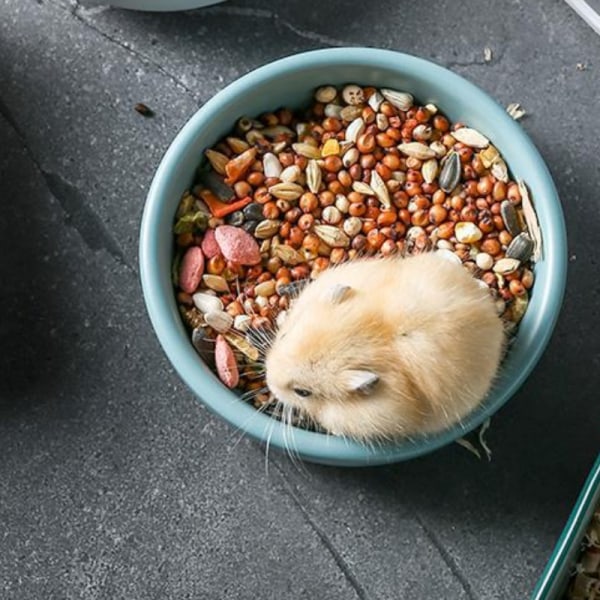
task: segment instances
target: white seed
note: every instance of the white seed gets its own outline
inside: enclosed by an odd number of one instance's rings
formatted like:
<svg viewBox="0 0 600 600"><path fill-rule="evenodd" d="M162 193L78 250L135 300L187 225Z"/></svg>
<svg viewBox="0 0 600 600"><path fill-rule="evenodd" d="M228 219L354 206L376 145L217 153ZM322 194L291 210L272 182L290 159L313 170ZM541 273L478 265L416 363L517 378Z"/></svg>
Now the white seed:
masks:
<svg viewBox="0 0 600 600"><path fill-rule="evenodd" d="M282 170L279 177L283 182L291 183L295 183L299 178L301 174L301 169L296 165L291 165Z"/></svg>
<svg viewBox="0 0 600 600"><path fill-rule="evenodd" d="M413 106L414 100L412 95L408 93L393 90L389 89L382 89L381 92L385 99L392 104L392 105L400 110L405 111L409 110Z"/></svg>
<svg viewBox="0 0 600 600"><path fill-rule="evenodd" d="M193 295L192 298L194 304L202 313L206 313L214 311L222 311L224 307L222 301L214 295L200 292Z"/></svg>
<svg viewBox="0 0 600 600"><path fill-rule="evenodd" d="M297 155L303 156L310 159L317 159L321 158L321 154L319 148L307 143L300 142L292 144L292 148Z"/></svg>
<svg viewBox="0 0 600 600"><path fill-rule="evenodd" d="M316 101L325 104L332 102L337 96L337 91L335 87L330 85L325 85L327 86L322 86L317 89L314 96Z"/></svg>
<svg viewBox="0 0 600 600"><path fill-rule="evenodd" d="M477 254L476 259L476 264L478 268L484 271L490 270L493 266L494 262L493 257L486 253L482 252Z"/></svg>
<svg viewBox="0 0 600 600"><path fill-rule="evenodd" d="M359 105L364 103L364 94L363 90L360 86L352 84L344 87L342 91L342 97L345 102L350 105Z"/></svg>
<svg viewBox="0 0 600 600"><path fill-rule="evenodd" d="M283 168L279 160L275 154L271 153L266 153L263 158L263 166L264 176L267 178L278 178L282 172Z"/></svg>
<svg viewBox="0 0 600 600"><path fill-rule="evenodd" d="M455 234L456 238L460 243L471 244L481 239L483 234L482 232L476 224L468 221L458 222L455 227Z"/></svg>
<svg viewBox="0 0 600 600"><path fill-rule="evenodd" d="M360 135L365 131L365 121L360 117L350 123L346 129L345 138L347 141L351 141L355 143Z"/></svg>
<svg viewBox="0 0 600 600"><path fill-rule="evenodd" d="M437 241L436 245L438 249L443 250L441 249L449 250L453 250L454 248L453 244L449 241L444 239L441 239Z"/></svg>
<svg viewBox="0 0 600 600"><path fill-rule="evenodd" d="M319 238L328 246L332 247L341 247L346 248L349 246L350 240L344 232L338 228L330 225L316 225L313 230Z"/></svg>
<svg viewBox="0 0 600 600"><path fill-rule="evenodd" d="M392 174L392 179L402 184L405 183L407 177L406 172L402 171L393 171Z"/></svg>
<svg viewBox="0 0 600 600"><path fill-rule="evenodd" d="M437 176L439 169L437 159L433 158L424 162L422 168L422 176L426 183L432 183Z"/></svg>
<svg viewBox="0 0 600 600"><path fill-rule="evenodd" d="M343 229L346 234L350 237L354 237L361 231L362 227L362 220L358 217L349 217L344 221L343 225Z"/></svg>
<svg viewBox="0 0 600 600"><path fill-rule="evenodd" d="M383 95L377 90L368 98L368 105L376 112L378 111L384 99Z"/></svg>
<svg viewBox="0 0 600 600"><path fill-rule="evenodd" d="M339 209L334 206L326 206L322 211L322 220L326 223L331 225L335 225L339 223L342 219L342 215Z"/></svg>
<svg viewBox="0 0 600 600"><path fill-rule="evenodd" d="M212 311L204 314L204 319L207 325L220 332L225 332L229 330L233 324L233 317L225 311Z"/></svg>
<svg viewBox="0 0 600 600"><path fill-rule="evenodd" d="M452 136L458 141L472 148L482 149L488 146L490 142L485 136L476 130L468 127L463 127L452 132Z"/></svg>
<svg viewBox="0 0 600 600"><path fill-rule="evenodd" d="M322 179L322 173L318 163L314 160L309 160L306 170L306 181L310 191L315 194L317 194L321 185Z"/></svg>
<svg viewBox="0 0 600 600"><path fill-rule="evenodd" d="M233 327L237 330L243 332L247 332L250 327L252 320L250 316L246 315L237 315L234 319Z"/></svg>
<svg viewBox="0 0 600 600"><path fill-rule="evenodd" d="M265 308L269 305L269 301L267 297L263 296L257 296L255 300L256 305L260 308Z"/></svg>
<svg viewBox="0 0 600 600"><path fill-rule="evenodd" d="M361 116L362 112L362 106L357 106L351 105L345 107L341 110L340 115L341 119L349 122Z"/></svg>
<svg viewBox="0 0 600 600"><path fill-rule="evenodd" d="M503 159L499 158L494 163L491 168L491 172L494 177L500 181L507 183L508 181L508 169L506 164Z"/></svg>
<svg viewBox="0 0 600 600"><path fill-rule="evenodd" d="M342 194L336 194L335 205L336 207L341 213L346 214L349 210L350 202L346 196Z"/></svg>
<svg viewBox="0 0 600 600"><path fill-rule="evenodd" d="M437 114L438 110L438 108L435 104L431 103L425 105L425 109L429 112L430 115L434 115Z"/></svg>
<svg viewBox="0 0 600 600"><path fill-rule="evenodd" d="M424 124L418 124L414 129L412 135L413 139L420 141L426 141L430 139L433 132L432 127Z"/></svg>
<svg viewBox="0 0 600 600"><path fill-rule="evenodd" d="M352 147L343 155L342 162L345 168L348 168L354 164L358 161L360 157L360 153L357 148Z"/></svg>
<svg viewBox="0 0 600 600"><path fill-rule="evenodd" d="M445 145L438 141L434 141L429 146L434 152L437 157L440 158L444 157L447 153L448 149Z"/></svg>
<svg viewBox="0 0 600 600"><path fill-rule="evenodd" d="M505 275L514 272L520 265L520 261L516 259L508 258L502 258L495 263L493 267L494 272L501 275Z"/></svg>
<svg viewBox="0 0 600 600"><path fill-rule="evenodd" d="M341 118L341 114L342 106L334 104L327 104L324 108L324 116L332 118Z"/></svg>

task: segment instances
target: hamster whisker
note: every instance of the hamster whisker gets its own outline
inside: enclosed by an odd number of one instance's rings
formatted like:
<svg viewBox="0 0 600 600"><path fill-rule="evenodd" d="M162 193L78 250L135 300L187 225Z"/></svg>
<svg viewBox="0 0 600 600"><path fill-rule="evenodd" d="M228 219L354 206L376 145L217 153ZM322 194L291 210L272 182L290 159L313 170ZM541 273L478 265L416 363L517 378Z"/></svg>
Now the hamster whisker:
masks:
<svg viewBox="0 0 600 600"><path fill-rule="evenodd" d="M233 451L246 436L247 435L245 430L249 423L251 423L260 413L264 413L269 405L267 403L257 408L254 414L253 414L241 425L234 430L229 437L229 441L241 431L241 433L229 450Z"/></svg>
<svg viewBox="0 0 600 600"><path fill-rule="evenodd" d="M283 406L283 432L285 448L292 464L299 474L309 478L308 472L306 469L298 452L295 441L292 422L293 412L293 408L290 406Z"/></svg>

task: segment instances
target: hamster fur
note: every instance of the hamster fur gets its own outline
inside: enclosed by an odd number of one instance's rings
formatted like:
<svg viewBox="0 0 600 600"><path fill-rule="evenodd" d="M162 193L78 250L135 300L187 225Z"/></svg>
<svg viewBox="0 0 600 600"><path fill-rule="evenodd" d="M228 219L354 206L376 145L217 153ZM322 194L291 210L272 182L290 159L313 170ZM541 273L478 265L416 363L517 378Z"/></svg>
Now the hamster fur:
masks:
<svg viewBox="0 0 600 600"><path fill-rule="evenodd" d="M426 253L407 258L361 259L326 270L300 293L277 332L266 357L266 378L268 387L282 404L295 406L329 432L362 440L389 439L439 431L459 421L479 405L490 388L499 366L504 344L504 329L489 293L461 266L435 253Z"/></svg>

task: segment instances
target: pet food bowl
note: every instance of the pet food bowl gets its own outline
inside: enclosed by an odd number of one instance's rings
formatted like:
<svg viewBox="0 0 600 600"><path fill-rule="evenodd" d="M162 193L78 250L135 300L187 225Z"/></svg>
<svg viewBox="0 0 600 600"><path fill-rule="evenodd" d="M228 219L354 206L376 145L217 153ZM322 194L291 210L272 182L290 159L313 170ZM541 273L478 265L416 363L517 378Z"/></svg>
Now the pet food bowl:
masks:
<svg viewBox="0 0 600 600"><path fill-rule="evenodd" d="M561 307L566 277L567 255L564 219L555 187L546 165L528 136L500 105L476 86L454 73L431 62L405 54L372 48L337 48L306 52L276 61L250 72L229 85L198 110L177 135L160 163L148 194L141 227L140 248L140 267L144 295L150 317L162 347L183 380L210 409L254 439L265 442L269 434L271 447L285 448L287 442L293 443L294 449L304 460L326 464L352 466L392 463L425 454L452 442L479 426L515 394L539 360L550 338ZM294 428L291 437L282 424L257 411L224 386L200 359L193 347L179 315L170 276L173 253L172 227L175 212L182 194L191 184L202 153L233 127L237 119L244 115L253 116L282 106L299 107L309 104L314 88L324 84L344 84L349 82L408 91L421 103L435 103L451 120L464 122L489 137L505 159L514 176L524 179L529 186L537 211L543 238L543 256L535 267L536 280L528 309L494 387L483 404L461 423L440 433L402 442L368 446L330 435Z"/></svg>

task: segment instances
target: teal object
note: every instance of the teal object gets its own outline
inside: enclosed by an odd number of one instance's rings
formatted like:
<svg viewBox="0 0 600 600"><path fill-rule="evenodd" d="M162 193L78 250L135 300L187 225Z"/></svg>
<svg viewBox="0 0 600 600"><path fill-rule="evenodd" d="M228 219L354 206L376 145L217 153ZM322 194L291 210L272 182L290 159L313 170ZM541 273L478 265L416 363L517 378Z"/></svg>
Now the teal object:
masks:
<svg viewBox="0 0 600 600"><path fill-rule="evenodd" d="M565 286L567 259L565 224L557 192L545 163L527 135L499 104L470 82L442 67L422 59L391 51L368 48L338 48L307 52L279 60L251 72L232 83L205 104L186 124L170 146L157 170L147 197L140 233L140 268L144 296L150 317L163 349L184 381L207 406L241 431L258 440L265 441L270 435L270 445L282 449L288 439L303 459L324 464L351 466L375 465L401 461L425 454L452 442L479 426L499 409L521 386L540 358L549 340L559 314ZM203 151L231 129L238 118L244 115L252 116L284 105L297 107L308 104L315 87L325 84L343 84L349 82L409 91L422 103L435 103L454 121L462 121L487 135L503 155L514 174L528 182L537 209L544 242L544 256L535 268L536 280L529 308L520 326L520 331L502 368L494 388L482 406L457 426L437 434L398 443L367 446L337 437L298 429L285 435L283 426L238 399L234 393L224 387L201 361L191 345L178 313L170 277L173 243L171 230L175 211L182 193L189 187Z"/></svg>
<svg viewBox="0 0 600 600"><path fill-rule="evenodd" d="M562 600L571 577L585 532L596 507L600 505L600 455L599 455L570 515L566 525L558 541L532 596L530 600Z"/></svg>

